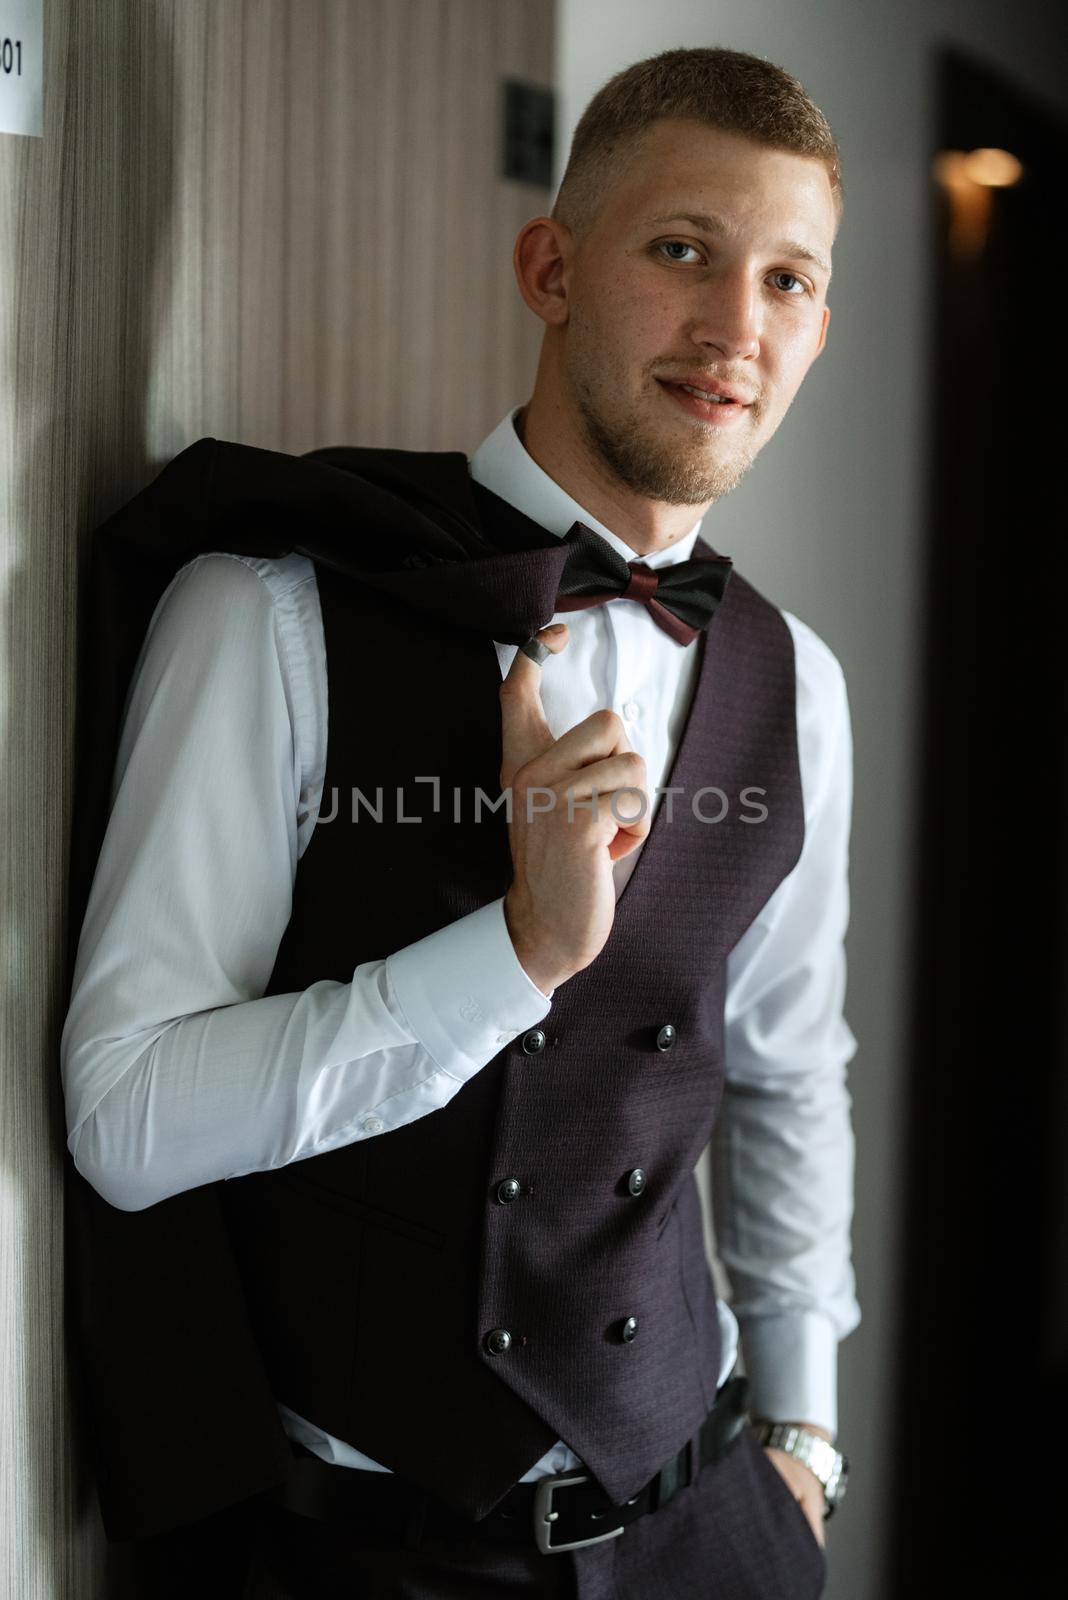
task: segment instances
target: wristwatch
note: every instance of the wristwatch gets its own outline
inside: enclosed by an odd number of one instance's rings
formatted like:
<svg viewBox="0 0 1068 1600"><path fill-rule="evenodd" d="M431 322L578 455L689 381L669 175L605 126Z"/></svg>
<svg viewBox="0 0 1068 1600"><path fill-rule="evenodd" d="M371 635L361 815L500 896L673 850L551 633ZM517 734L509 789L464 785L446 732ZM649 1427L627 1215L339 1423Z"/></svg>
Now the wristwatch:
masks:
<svg viewBox="0 0 1068 1600"><path fill-rule="evenodd" d="M844 1497L848 1476L848 1459L828 1441L816 1433L799 1425L788 1423L777 1423L761 1420L753 1423L758 1442L763 1446L780 1449L807 1467L820 1481L824 1490L824 1518L829 1517Z"/></svg>

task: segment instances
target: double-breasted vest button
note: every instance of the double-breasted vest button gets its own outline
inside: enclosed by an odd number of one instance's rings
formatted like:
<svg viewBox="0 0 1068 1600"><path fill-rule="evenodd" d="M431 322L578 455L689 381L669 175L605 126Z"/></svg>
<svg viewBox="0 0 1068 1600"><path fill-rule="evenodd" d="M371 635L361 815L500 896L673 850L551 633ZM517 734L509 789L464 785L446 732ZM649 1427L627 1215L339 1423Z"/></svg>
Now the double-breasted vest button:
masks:
<svg viewBox="0 0 1068 1600"><path fill-rule="evenodd" d="M543 1030L536 1028L529 1031L523 1035L522 1042L523 1051L528 1054L533 1054L542 1050L546 1044L546 1035Z"/></svg>
<svg viewBox="0 0 1068 1600"><path fill-rule="evenodd" d="M621 1330L621 1337L624 1343L633 1341L636 1336L638 1329L638 1319L634 1316L630 1316L623 1322Z"/></svg>
<svg viewBox="0 0 1068 1600"><path fill-rule="evenodd" d="M518 1179L511 1177L502 1181L497 1188L497 1199L502 1203L509 1203L518 1198L522 1191L522 1187Z"/></svg>
<svg viewBox="0 0 1068 1600"><path fill-rule="evenodd" d="M642 1168L635 1168L628 1174L627 1183L628 1190L631 1196L637 1196L644 1192L646 1185L646 1176Z"/></svg>
<svg viewBox="0 0 1068 1600"><path fill-rule="evenodd" d="M509 1331L505 1329L493 1329L485 1337L485 1346L488 1352L493 1355L499 1355L505 1353L512 1347L512 1337Z"/></svg>
<svg viewBox="0 0 1068 1600"><path fill-rule="evenodd" d="M656 1036L656 1045L659 1050L666 1051L673 1047L677 1038L677 1030L672 1024L665 1024L659 1030Z"/></svg>

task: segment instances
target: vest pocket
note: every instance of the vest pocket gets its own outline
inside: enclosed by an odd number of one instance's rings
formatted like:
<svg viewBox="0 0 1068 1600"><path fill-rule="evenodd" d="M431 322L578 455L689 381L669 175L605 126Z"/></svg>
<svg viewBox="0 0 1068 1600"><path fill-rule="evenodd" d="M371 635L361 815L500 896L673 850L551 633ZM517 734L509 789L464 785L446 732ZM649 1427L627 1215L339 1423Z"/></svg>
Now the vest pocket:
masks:
<svg viewBox="0 0 1068 1600"><path fill-rule="evenodd" d="M299 1171L300 1166L306 1163L291 1163L286 1168L278 1169L278 1180L287 1186L297 1189L310 1198L328 1206L364 1226L389 1232L431 1249L443 1249L446 1242L445 1235L418 1222L382 1208L318 1180L312 1175Z"/></svg>
<svg viewBox="0 0 1068 1600"><path fill-rule="evenodd" d="M672 1218L676 1214L678 1203L678 1197L676 1197L669 1208L658 1221L657 1226L656 1239L659 1241Z"/></svg>

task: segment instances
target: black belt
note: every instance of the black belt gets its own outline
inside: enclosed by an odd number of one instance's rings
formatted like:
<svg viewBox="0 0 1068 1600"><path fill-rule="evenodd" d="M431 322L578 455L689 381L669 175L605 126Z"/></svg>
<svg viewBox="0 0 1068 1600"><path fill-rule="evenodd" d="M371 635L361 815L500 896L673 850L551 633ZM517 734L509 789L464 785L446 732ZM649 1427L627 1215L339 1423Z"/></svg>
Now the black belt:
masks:
<svg viewBox="0 0 1068 1600"><path fill-rule="evenodd" d="M438 1499L394 1474L334 1466L296 1445L293 1477L275 1496L282 1506L303 1516L338 1524L361 1525L400 1536L410 1549L427 1537L528 1546L547 1554L585 1547L620 1535L628 1524L668 1503L707 1464L725 1454L745 1425L748 1379L740 1376L726 1380L698 1433L694 1453L689 1442L638 1493L621 1506L613 1505L590 1474L574 1470L515 1485L485 1517L476 1522L457 1514ZM693 1454L698 1460L691 1476Z"/></svg>

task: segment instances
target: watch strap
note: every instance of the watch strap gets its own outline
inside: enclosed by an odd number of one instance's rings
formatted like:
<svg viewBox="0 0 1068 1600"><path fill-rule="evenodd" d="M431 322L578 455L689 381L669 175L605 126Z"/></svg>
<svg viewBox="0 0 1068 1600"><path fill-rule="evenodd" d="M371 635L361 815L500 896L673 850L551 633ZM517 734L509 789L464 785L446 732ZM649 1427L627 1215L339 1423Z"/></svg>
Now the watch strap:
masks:
<svg viewBox="0 0 1068 1600"><path fill-rule="evenodd" d="M824 1516L830 1516L844 1495L848 1468L847 1458L822 1436L797 1424L762 1421L754 1424L758 1441L763 1447L780 1449L807 1467L823 1485L825 1499Z"/></svg>

